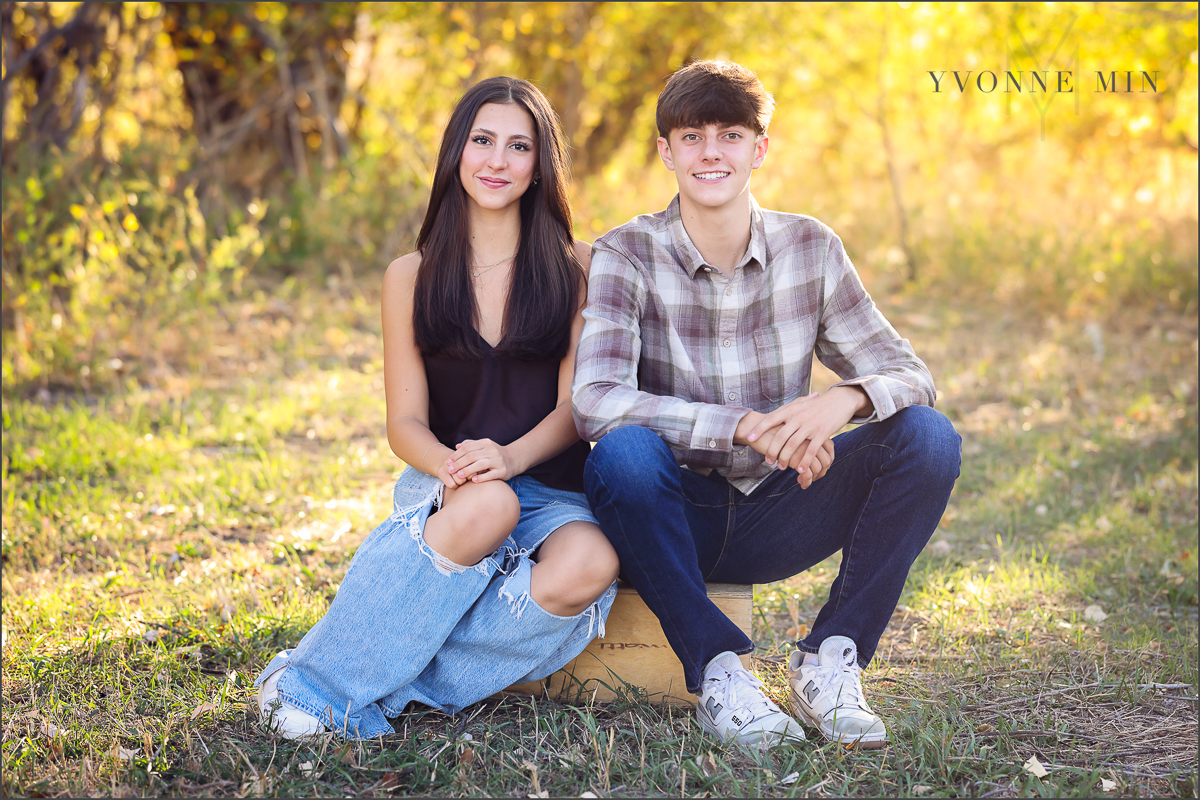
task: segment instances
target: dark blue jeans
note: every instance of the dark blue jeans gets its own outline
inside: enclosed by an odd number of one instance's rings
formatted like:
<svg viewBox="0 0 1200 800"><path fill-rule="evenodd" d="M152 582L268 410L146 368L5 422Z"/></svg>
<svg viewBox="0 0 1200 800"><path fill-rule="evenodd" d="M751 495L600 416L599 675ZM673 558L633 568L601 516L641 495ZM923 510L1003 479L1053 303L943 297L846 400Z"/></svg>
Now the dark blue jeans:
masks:
<svg viewBox="0 0 1200 800"><path fill-rule="evenodd" d="M827 636L842 635L855 641L863 668L870 661L904 587L909 570L937 526L959 473L961 439L946 416L926 406L911 406L880 422L866 424L835 437L835 459L827 474L804 490L791 469L773 473L747 497L714 473L706 477L678 467L670 449L654 431L633 425L606 434L594 447L585 466L585 489L598 521L620 557L622 573L658 617L666 637L682 663L688 691L697 693L705 664L721 652L749 653L754 643L707 598L705 582L766 583L794 576L842 550L841 568L808 636L796 646L814 654Z"/></svg>

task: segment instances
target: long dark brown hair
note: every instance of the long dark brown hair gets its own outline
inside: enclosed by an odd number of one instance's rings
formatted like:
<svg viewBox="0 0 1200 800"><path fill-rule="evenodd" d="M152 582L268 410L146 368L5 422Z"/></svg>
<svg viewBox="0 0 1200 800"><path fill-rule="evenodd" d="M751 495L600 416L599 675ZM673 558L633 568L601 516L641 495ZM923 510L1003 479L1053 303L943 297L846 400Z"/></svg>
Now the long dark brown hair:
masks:
<svg viewBox="0 0 1200 800"><path fill-rule="evenodd" d="M495 350L520 359L563 358L569 346L571 323L578 308L584 273L574 253L571 210L566 189L568 166L566 146L558 120L547 98L528 81L501 76L482 80L467 91L456 106L447 125L439 151L430 200L416 243L422 257L415 284L413 325L416 343L422 354L470 359L483 357L476 331L478 308L469 272L471 253L468 237L467 196L459 175L460 160L478 111L485 103L518 104L533 118L538 148L537 182L531 183L520 199L520 236L505 313L503 338Z"/></svg>

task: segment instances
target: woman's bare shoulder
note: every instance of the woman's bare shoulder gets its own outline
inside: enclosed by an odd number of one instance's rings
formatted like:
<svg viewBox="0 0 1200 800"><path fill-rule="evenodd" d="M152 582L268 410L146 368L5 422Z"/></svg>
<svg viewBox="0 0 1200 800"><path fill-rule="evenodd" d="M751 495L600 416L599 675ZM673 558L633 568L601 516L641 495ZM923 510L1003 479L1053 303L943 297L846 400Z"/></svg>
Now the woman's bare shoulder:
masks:
<svg viewBox="0 0 1200 800"><path fill-rule="evenodd" d="M577 259L583 268L586 275L590 270L591 244L585 241L579 240L575 240L573 245L575 254Z"/></svg>
<svg viewBox="0 0 1200 800"><path fill-rule="evenodd" d="M384 277L384 287L390 289L407 289L411 292L411 287L415 285L417 273L421 263L421 255L419 251L415 251L393 260L386 269Z"/></svg>

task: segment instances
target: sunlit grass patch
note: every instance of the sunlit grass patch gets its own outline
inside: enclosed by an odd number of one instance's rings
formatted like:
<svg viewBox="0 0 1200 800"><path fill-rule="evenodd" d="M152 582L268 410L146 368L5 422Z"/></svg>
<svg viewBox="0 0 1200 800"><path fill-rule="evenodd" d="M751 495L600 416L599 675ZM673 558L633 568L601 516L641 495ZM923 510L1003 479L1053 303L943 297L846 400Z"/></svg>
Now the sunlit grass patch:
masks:
<svg viewBox="0 0 1200 800"><path fill-rule="evenodd" d="M218 540L247 542L321 521L333 509L352 509L355 523L378 517L378 504L357 501L359 476L371 473L382 481L399 468L382 437L382 426L366 426L356 421L382 407L374 380L359 378L324 379L301 400L287 387L245 387L239 392L200 391L181 400L142 389L110 408L60 405L44 408L37 401L5 400L4 525L5 563L15 568L57 563L66 555L89 559L91 569L112 569L130 547L155 551L166 543L178 558L205 558L220 547Z"/></svg>
<svg viewBox="0 0 1200 800"><path fill-rule="evenodd" d="M1102 779L1116 782L1118 794L1189 795L1194 787L1197 677L1195 536L1197 509L1195 381L1181 376L1197 352L1186 337L1157 356L1131 353L1114 333L1103 362L1092 358L1090 339L1065 323L1052 330L960 316L955 336L935 325L918 328L913 342L939 378L941 406L965 435L963 473L939 529L916 565L865 681L869 698L893 734L888 750L865 755L818 742L751 755L702 735L689 709L650 706L635 692L609 705L514 698L488 701L455 718L409 713L381 743L283 742L265 735L256 721L251 681L275 652L294 645L329 606L357 544L390 512L392 480L401 466L386 446L376 336L377 310L359 301L320 303L288 288L294 323L284 326L266 296L235 313L211 370L98 398L4 397L3 586L5 601L2 684L5 710L0 769L6 793L253 795L259 794L618 795L1096 795ZM791 580L755 587L755 663L771 697L785 706L788 692L783 663L793 640L807 632L840 565L836 557ZM1049 772L1039 779L1022 767L1035 754ZM1102 392L1111 379L1129 382L1135 392Z"/></svg>
<svg viewBox="0 0 1200 800"><path fill-rule="evenodd" d="M974 326L975 335L930 327L934 348L914 337L914 346L927 357L944 393L939 404L964 435L964 470L938 531L917 563L866 679L871 700L905 742L904 751L941 775L925 784L932 793L956 784L971 793L1098 793L1100 778L1113 781L1122 792L1190 793L1194 784L1197 665L1195 533L1197 522L1196 434L1195 327L1158 351L1133 346L1131 339L1097 326L1109 349L1098 359L1092 339L1059 322L1043 332L1003 317ZM807 574L756 589L756 639L770 646L767 664L779 669L789 640L806 633L840 565L836 556ZM1021 767L1035 751L1051 767L1048 779L1035 778ZM771 684L777 700L787 698L781 671ZM955 773L977 776L974 782L954 784ZM1147 739L1156 743L1139 749L1128 742Z"/></svg>
<svg viewBox="0 0 1200 800"><path fill-rule="evenodd" d="M1130 789L1158 775L1182 777L1186 785L1195 753L1196 626L1194 610L1166 619L1136 604L1114 603L1087 593L1093 576L1069 567L1034 546L1016 550L997 541L993 558L962 562L951 552L924 554L865 678L869 700L890 726L897 758L922 779L922 785L979 795L992 790L1082 796L1098 791L1101 777ZM804 577L763 587L758 590L761 605L770 608L776 598L805 597L809 588L825 582ZM787 690L782 653L759 664L777 701L786 701ZM1033 754L1052 769L1049 780L1033 778L1022 766Z"/></svg>

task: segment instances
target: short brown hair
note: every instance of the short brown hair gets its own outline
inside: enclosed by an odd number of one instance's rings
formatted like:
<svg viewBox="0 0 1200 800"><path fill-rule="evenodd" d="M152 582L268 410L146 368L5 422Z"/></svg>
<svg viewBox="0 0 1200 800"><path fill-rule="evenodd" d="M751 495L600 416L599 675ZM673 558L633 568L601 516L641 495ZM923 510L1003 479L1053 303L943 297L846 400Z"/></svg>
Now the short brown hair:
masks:
<svg viewBox="0 0 1200 800"><path fill-rule="evenodd" d="M763 135L768 128L775 104L774 98L765 89L755 73L742 65L726 61L707 60L694 62L683 67L671 75L657 100L656 122L660 136L667 138L671 131L683 127L696 127L708 124L739 124L755 131L756 135Z"/></svg>

